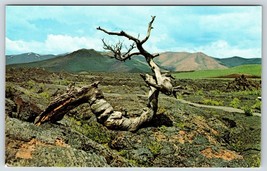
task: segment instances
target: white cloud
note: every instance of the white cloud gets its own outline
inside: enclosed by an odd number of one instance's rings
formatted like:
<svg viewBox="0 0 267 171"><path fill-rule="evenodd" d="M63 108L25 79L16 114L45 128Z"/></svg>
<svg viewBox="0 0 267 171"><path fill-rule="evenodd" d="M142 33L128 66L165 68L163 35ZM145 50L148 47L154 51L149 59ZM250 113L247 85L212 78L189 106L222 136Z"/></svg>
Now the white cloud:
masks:
<svg viewBox="0 0 267 171"><path fill-rule="evenodd" d="M8 38L6 38L6 51L9 52L21 53L32 52L43 54L56 54L70 52L83 48L99 50L102 51L102 43L100 38L73 37L66 35L48 35L47 39L43 42L38 42L34 41L28 42L21 40L11 40ZM224 40L219 40L206 45L192 48L188 47L169 48L167 51L176 51L197 52L201 52L205 53L210 56L222 58L235 56L239 56L247 58L256 57L261 57L261 48L241 48L233 46L230 46L228 42ZM149 52L153 53L157 53L166 51L165 49L161 49L157 44L162 41L167 37L163 36L155 39L151 39L151 42L148 41L145 47Z"/></svg>
<svg viewBox="0 0 267 171"><path fill-rule="evenodd" d="M100 26L110 31L118 31L123 30L132 35L142 38L146 35L147 27L151 15L156 15L156 19L154 23L150 39L144 45L150 53L155 53L165 51L202 51L212 56L222 57L235 55L249 57L260 56L261 36L261 12L260 7L254 6L211 6L207 7L189 6L113 6L106 7L102 6L12 6L8 6L6 19L7 29L6 47L8 53L22 53L32 51L39 53L53 53L55 54L69 52L81 48L93 48L97 50L102 50L101 37L112 43L118 41L119 37L107 35L95 29L96 27ZM129 42L126 38L125 43ZM45 27L40 26L45 25Z"/></svg>
<svg viewBox="0 0 267 171"><path fill-rule="evenodd" d="M17 53L33 52L35 48L41 47L42 45L42 43L34 41L28 42L22 41L24 40L19 40L15 41L11 40L8 38L6 38L6 51L19 52Z"/></svg>
<svg viewBox="0 0 267 171"><path fill-rule="evenodd" d="M174 48L170 48L169 51L178 52L189 52L193 53L198 52L202 52L210 56L220 58L225 58L229 57L238 56L246 58L261 58L262 56L261 48L253 48L255 47L249 48L241 48L237 46L230 46L228 42L224 40L217 40L219 41L212 42L206 45L200 46L187 46Z"/></svg>
<svg viewBox="0 0 267 171"><path fill-rule="evenodd" d="M220 40L216 41L204 46L197 47L196 50L199 51L203 52L210 56L222 58L235 56L239 56L247 58L256 57L261 57L261 49L259 48L240 48L235 46L231 46L224 40Z"/></svg>
<svg viewBox="0 0 267 171"><path fill-rule="evenodd" d="M74 51L78 49L85 48L91 49L92 48L96 50L102 50L102 44L101 39L96 38L80 37L74 36L74 37L66 35L56 35L50 34L44 42L31 41L29 42L21 40L12 40L8 38L6 38L6 50L7 52L18 53L33 52L43 54L56 54L69 52Z"/></svg>

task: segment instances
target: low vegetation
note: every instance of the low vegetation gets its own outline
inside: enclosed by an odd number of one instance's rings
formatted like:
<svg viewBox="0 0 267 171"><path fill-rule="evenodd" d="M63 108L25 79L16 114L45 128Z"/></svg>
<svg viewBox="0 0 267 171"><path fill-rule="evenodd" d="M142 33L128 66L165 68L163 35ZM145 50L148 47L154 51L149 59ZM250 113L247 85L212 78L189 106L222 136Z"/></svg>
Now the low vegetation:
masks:
<svg viewBox="0 0 267 171"><path fill-rule="evenodd" d="M79 87L86 85L98 80L106 98L117 110L124 111L124 115L134 117L146 103L148 87L144 83L138 74L130 73L84 73L80 75L61 72L57 73L48 72L41 69L18 69L7 68L6 77L6 123L5 140L6 144L5 163L9 166L28 166L93 167L243 167L259 167L261 158L261 117L253 113L261 113L261 102L256 98L262 94L260 89L241 91L226 90L227 84L234 79L176 79L175 84L183 87L178 97L184 100L200 104L204 102L208 105L217 105L241 109L245 113L229 112L218 109L198 107L188 104L174 98L163 95L159 95L159 109L154 119L147 125L135 132L109 130L101 124L97 124L95 116L90 111L90 106L85 104L70 111L59 123L47 123L37 127L33 123L32 117L37 115L49 105L50 100L66 91L67 83L75 83ZM122 109L120 100L126 105ZM261 82L256 78L255 82Z"/></svg>
<svg viewBox="0 0 267 171"><path fill-rule="evenodd" d="M254 65L246 65L238 66L226 69L207 70L194 71L190 72L186 72L176 73L174 74L175 78L180 79L189 79L187 78L194 79L213 78L216 78L221 77L226 78L228 77L233 78L232 75L235 74L243 74L260 78L261 76L261 65L257 64L252 64Z"/></svg>

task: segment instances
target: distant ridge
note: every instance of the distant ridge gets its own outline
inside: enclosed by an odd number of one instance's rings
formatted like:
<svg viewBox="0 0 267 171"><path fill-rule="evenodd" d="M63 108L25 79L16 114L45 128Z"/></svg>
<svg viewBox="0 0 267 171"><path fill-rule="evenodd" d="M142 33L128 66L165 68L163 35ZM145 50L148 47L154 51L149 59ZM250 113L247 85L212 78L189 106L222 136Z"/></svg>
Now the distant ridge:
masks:
<svg viewBox="0 0 267 171"><path fill-rule="evenodd" d="M75 51L66 55L56 57L51 59L35 62L15 65L11 65L11 67L37 67L44 68L51 71L59 71L76 72L74 73L86 71L107 72L149 72L150 70L148 66L143 63L133 59L122 62L103 55L99 52L98 52L93 49L82 49Z"/></svg>
<svg viewBox="0 0 267 171"><path fill-rule="evenodd" d="M161 66L167 68L172 71L190 71L201 70L218 69L222 69L227 68L227 67L221 64L216 60L214 58L207 55L201 52L192 53L184 52L164 52L166 53L161 53L159 57L155 59Z"/></svg>
<svg viewBox="0 0 267 171"><path fill-rule="evenodd" d="M142 56L136 56L131 58L131 60L127 60L124 62L119 61L110 57L110 53L106 52L99 52L92 49L80 49L73 52L59 55L41 55L34 53L26 53L18 55L6 55L6 64L12 67L40 67L52 71L81 72L85 71L102 72L151 72L145 60ZM224 69L229 67L233 67L242 65L253 64L261 64L261 58L254 58L248 59L240 57L235 57L220 59L209 56L201 52L192 53L184 52L164 52L155 58L155 62L159 65L162 71L173 71L177 72L196 71L201 70Z"/></svg>
<svg viewBox="0 0 267 171"><path fill-rule="evenodd" d="M261 64L261 58L244 58L236 56L232 57L226 58L219 59L221 58L213 58L218 61L223 65L229 67L233 67L242 65L253 64Z"/></svg>
<svg viewBox="0 0 267 171"><path fill-rule="evenodd" d="M7 65L12 64L27 63L31 62L40 61L53 58L56 56L54 55L50 55L52 54L46 55L41 55L36 53L30 52L29 53L25 53L17 55L6 55L6 63Z"/></svg>

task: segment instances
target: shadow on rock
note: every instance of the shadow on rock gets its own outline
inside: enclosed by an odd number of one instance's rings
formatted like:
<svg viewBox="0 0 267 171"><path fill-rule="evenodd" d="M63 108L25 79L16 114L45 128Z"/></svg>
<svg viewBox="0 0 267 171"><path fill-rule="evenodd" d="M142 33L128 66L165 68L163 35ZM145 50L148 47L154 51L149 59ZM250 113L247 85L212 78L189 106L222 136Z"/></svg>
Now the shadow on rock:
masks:
<svg viewBox="0 0 267 171"><path fill-rule="evenodd" d="M152 120L148 123L146 127L158 127L165 126L169 127L173 126L173 122L166 114L162 113L163 114L158 114L154 116Z"/></svg>

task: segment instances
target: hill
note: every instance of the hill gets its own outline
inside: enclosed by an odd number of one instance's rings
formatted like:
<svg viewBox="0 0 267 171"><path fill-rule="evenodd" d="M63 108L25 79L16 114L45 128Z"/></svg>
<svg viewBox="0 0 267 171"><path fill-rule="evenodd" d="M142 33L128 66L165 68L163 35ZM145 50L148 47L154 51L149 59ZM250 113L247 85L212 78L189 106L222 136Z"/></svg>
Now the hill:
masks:
<svg viewBox="0 0 267 171"><path fill-rule="evenodd" d="M250 58L248 59L236 56L228 58L221 58L223 59L217 58L213 58L218 61L219 61L219 63L225 66L229 67L233 67L242 65L253 64L261 64L261 58Z"/></svg>
<svg viewBox="0 0 267 171"><path fill-rule="evenodd" d="M200 70L219 69L224 69L228 67L221 65L218 61L211 57L203 53L199 52L195 53L181 52L164 52L166 53L161 53L159 57L156 58L156 60L161 66L166 68L172 71L189 71Z"/></svg>
<svg viewBox="0 0 267 171"><path fill-rule="evenodd" d="M12 64L27 63L31 62L40 61L53 58L56 56L54 55L50 55L52 54L46 55L41 55L36 53L30 52L29 53L25 53L16 55L6 55L6 63L7 65Z"/></svg>
<svg viewBox="0 0 267 171"><path fill-rule="evenodd" d="M81 49L67 54L57 55L59 56L51 55L41 55L34 53L26 53L18 55L6 55L6 64L8 65L12 64L13 67L40 67L45 68L51 71L56 71L79 72L86 71L109 72L151 72L145 60L142 56L134 56L131 60L127 60L123 62L118 61L109 57L110 53L106 52L99 52L92 49ZM160 54L156 59L155 57L155 62L161 67L162 71L174 71L172 72L181 71L179 72L188 71L210 70L219 69L225 69L229 67L233 67L242 65L253 64L261 64L261 58L254 58L248 59L240 57L234 57L221 59L212 57L200 52L195 53L181 52L165 52Z"/></svg>
<svg viewBox="0 0 267 171"><path fill-rule="evenodd" d="M197 71L187 72L176 73L174 74L176 78L182 79L187 78L197 79L206 78L225 77L229 76L229 77L234 74L238 75L242 74L246 75L250 77L261 77L261 65L257 64L253 64L255 65L243 65L230 68L226 69L222 69L206 70Z"/></svg>
<svg viewBox="0 0 267 171"><path fill-rule="evenodd" d="M33 53L27 53L19 55L7 56L7 64L20 64L18 65L11 65L14 67L40 67L45 68L52 71L62 71L62 70L70 72L92 71L109 72L151 72L144 58L140 56L136 56L130 60L123 62L118 61L109 57L108 58L109 53L99 52L92 49L81 49L65 55L58 56L48 55L43 55L43 56ZM199 52L198 53L176 52L164 52L166 53L161 53L159 57L155 58L156 63L160 66L163 71L186 71L199 70L218 69L227 68L222 65L216 60L211 57Z"/></svg>
<svg viewBox="0 0 267 171"><path fill-rule="evenodd" d="M42 61L29 63L25 64L15 65L10 65L13 67L38 67L47 69L51 71L55 71L78 72L87 71L108 72L149 72L150 70L148 66L143 63L139 61L134 59L125 61L125 62L118 61L102 54L92 49L80 49L69 54Z"/></svg>

